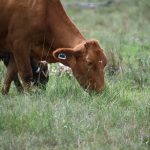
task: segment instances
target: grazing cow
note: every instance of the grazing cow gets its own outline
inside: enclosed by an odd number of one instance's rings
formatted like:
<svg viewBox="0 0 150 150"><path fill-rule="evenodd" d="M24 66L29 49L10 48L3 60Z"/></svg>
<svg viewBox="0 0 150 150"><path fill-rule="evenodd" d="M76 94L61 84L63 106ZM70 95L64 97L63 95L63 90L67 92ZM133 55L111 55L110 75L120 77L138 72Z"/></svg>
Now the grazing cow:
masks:
<svg viewBox="0 0 150 150"><path fill-rule="evenodd" d="M30 57L35 58L41 60L45 60L49 63L54 63L59 62L71 68L74 76L82 87L90 90L99 91L103 89L104 85L104 74L103 70L107 62L107 60L102 48L101 48L96 40L86 40L77 28L72 22L67 15L60 1L60 0L0 0L0 52L7 52L8 49L13 54L18 71L23 83L24 88L28 90L31 86L31 82L33 77L32 73L32 69L30 61ZM12 80L11 76L13 76L13 70L7 74L7 80ZM3 85L4 92L8 85Z"/></svg>
<svg viewBox="0 0 150 150"><path fill-rule="evenodd" d="M49 79L48 64L46 62L42 61L38 61L34 59L31 59L31 63L33 75L33 84L39 87L40 88L46 89L46 84L47 84ZM7 68L8 72L10 70L8 69L11 62L12 62L11 58L11 54L7 53L0 53L0 60L2 60L4 64ZM17 74L16 72L16 76L15 74L13 81L14 79L14 83L16 87L19 92L24 90L23 89L21 82L20 82ZM7 87L7 92L2 90L3 95L4 94L7 94L8 90L9 92L9 87ZM7 80L3 81L6 82L7 82ZM6 83L6 85L10 85L8 84ZM13 69L14 71L14 68L10 68Z"/></svg>

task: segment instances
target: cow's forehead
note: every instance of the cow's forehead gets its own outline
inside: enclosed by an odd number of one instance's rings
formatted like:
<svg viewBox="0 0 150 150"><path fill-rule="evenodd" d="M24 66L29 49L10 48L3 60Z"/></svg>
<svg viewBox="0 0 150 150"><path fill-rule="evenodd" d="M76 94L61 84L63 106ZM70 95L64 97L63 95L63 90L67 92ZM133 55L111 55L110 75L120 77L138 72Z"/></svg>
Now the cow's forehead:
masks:
<svg viewBox="0 0 150 150"><path fill-rule="evenodd" d="M78 44L74 49L76 50L87 49L91 50L89 49L96 50L100 49L100 47L98 43L96 41L93 45L92 41L91 43L85 41L80 44Z"/></svg>
<svg viewBox="0 0 150 150"><path fill-rule="evenodd" d="M89 50L86 56L87 59L91 61L95 61L99 58L99 54L95 51L91 50Z"/></svg>

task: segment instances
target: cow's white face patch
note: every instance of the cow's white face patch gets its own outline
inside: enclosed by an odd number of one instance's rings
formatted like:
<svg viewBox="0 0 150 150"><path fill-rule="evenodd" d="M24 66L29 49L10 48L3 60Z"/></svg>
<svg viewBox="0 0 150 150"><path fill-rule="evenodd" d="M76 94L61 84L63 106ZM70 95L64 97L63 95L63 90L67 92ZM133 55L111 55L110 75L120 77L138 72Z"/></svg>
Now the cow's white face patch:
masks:
<svg viewBox="0 0 150 150"><path fill-rule="evenodd" d="M62 60L66 60L67 58L66 54L64 53L59 53L58 58Z"/></svg>

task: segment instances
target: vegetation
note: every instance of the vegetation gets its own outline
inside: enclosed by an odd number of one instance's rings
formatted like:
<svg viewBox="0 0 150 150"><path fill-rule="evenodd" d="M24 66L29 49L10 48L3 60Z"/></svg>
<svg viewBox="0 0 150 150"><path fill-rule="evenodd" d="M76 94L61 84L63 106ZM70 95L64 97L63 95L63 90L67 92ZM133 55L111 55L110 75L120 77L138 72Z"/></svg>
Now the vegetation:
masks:
<svg viewBox="0 0 150 150"><path fill-rule="evenodd" d="M94 38L98 39L105 50L109 61L106 70L106 88L102 93L98 94L94 93L90 95L82 89L74 78L67 75L58 76L57 73L51 73L49 82L46 91L36 90L31 94L18 94L14 86L12 86L9 95L5 96L0 95L0 150L48 150L52 149L57 150L116 150L146 150L150 149L150 37L148 33L150 33L150 17L149 12L150 8L150 4L149 0L116 0L108 7L102 7L95 9L90 9L66 8L69 15L85 36L89 39ZM2 82L5 69L1 62L0 71L0 77ZM94 2L103 0L89 0Z"/></svg>

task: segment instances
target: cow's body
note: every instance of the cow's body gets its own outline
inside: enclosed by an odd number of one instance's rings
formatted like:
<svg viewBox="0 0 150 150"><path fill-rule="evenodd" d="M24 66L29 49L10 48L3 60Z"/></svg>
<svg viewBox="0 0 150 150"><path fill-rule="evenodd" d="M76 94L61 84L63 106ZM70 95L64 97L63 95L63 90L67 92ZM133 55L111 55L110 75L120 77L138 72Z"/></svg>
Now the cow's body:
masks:
<svg viewBox="0 0 150 150"><path fill-rule="evenodd" d="M0 11L1 9L0 18L0 24L1 22L0 32L1 36L0 37L1 44L3 48L2 51L5 47L5 49L13 51L13 46L18 43L20 47L23 42L24 47L26 46L31 51L33 55L41 58L43 45L44 45L46 50L50 48L53 50L60 48L73 48L79 44L80 44L86 40L84 38L79 31L70 20L66 14L62 6L58 0L20 0L22 1L14 0L0 0ZM49 61L52 62L54 61L53 55ZM39 51L36 49L39 48ZM45 51L46 53L47 56L47 51ZM26 45L24 45L26 41Z"/></svg>
<svg viewBox="0 0 150 150"><path fill-rule="evenodd" d="M72 69L74 75L79 82L81 86L94 90L100 90L104 85L104 77L103 70L106 63L106 58L101 49L96 41L87 41L82 35L76 27L71 21L66 14L59 0L0 0L0 52L10 52L14 55L16 65L22 80L26 88L30 87L31 81L33 76L31 67L30 62L30 56L40 60L45 60L50 63L60 62L68 66ZM88 64L90 60L94 67L89 70ZM62 58L62 54L65 54L65 58ZM13 76L13 73L9 73L9 76ZM4 87L5 90L5 84Z"/></svg>

